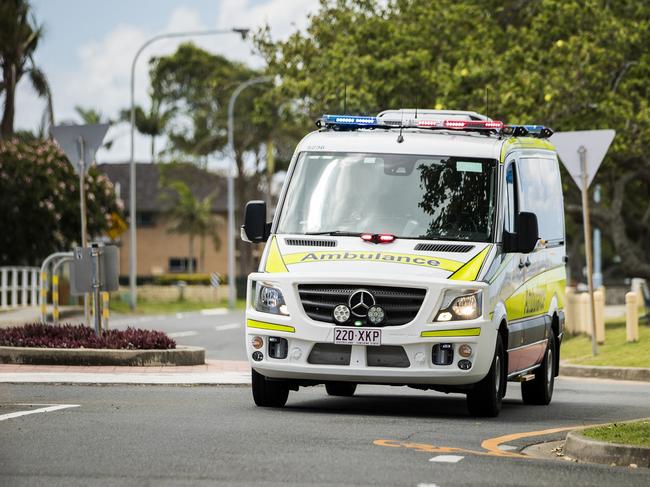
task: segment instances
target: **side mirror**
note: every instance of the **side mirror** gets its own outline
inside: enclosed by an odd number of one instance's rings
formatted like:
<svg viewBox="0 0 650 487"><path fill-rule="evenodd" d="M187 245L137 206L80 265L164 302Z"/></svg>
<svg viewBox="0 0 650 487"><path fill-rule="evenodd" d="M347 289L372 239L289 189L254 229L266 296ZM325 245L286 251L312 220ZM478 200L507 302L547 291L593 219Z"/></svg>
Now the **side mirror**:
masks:
<svg viewBox="0 0 650 487"><path fill-rule="evenodd" d="M531 212L519 212L517 219L517 233L511 233L504 230L503 241L504 252L509 253L529 253L534 250L539 239L538 223L536 215Z"/></svg>
<svg viewBox="0 0 650 487"><path fill-rule="evenodd" d="M244 223L241 228L241 236L242 240L253 243L265 242L267 240L270 233L270 224L267 224L266 219L266 202L262 201L251 201L247 203L245 208Z"/></svg>

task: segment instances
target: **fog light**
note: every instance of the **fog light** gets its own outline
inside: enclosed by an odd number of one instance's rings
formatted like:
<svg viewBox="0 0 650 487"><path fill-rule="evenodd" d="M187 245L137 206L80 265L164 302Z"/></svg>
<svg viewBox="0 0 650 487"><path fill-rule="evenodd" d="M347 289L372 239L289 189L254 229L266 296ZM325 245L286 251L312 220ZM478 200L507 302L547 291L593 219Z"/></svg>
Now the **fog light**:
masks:
<svg viewBox="0 0 650 487"><path fill-rule="evenodd" d="M252 354L252 358L253 360L258 362L262 360L263 359L263 355L262 352L258 351L256 351Z"/></svg>
<svg viewBox="0 0 650 487"><path fill-rule="evenodd" d="M251 344L254 349L260 349L263 347L264 343L262 337L256 336L254 336L251 340Z"/></svg>
<svg viewBox="0 0 650 487"><path fill-rule="evenodd" d="M374 305L369 308L367 314L367 318L370 323L374 325L379 325L384 321L385 317L385 311L380 306Z"/></svg>
<svg viewBox="0 0 650 487"><path fill-rule="evenodd" d="M333 317L336 322L340 324L347 322L350 318L351 312L349 308L344 304L340 304L335 307L333 311Z"/></svg>
<svg viewBox="0 0 650 487"><path fill-rule="evenodd" d="M438 315L437 320L438 321L450 321L452 318L452 314L449 312L442 312Z"/></svg>
<svg viewBox="0 0 650 487"><path fill-rule="evenodd" d="M458 367L462 370L469 370L472 366L472 365L471 361L465 359L458 361Z"/></svg>
<svg viewBox="0 0 650 487"><path fill-rule="evenodd" d="M298 360L300 359L302 355L302 351L300 348L296 347L293 350L292 348L291 356L293 360Z"/></svg>
<svg viewBox="0 0 650 487"><path fill-rule="evenodd" d="M415 360L417 363L422 364L425 362L426 358L425 354L421 352L419 352L415 354Z"/></svg>
<svg viewBox="0 0 650 487"><path fill-rule="evenodd" d="M459 355L466 358L470 357L472 353L472 349L470 345L466 344L462 344L459 348L458 351Z"/></svg>

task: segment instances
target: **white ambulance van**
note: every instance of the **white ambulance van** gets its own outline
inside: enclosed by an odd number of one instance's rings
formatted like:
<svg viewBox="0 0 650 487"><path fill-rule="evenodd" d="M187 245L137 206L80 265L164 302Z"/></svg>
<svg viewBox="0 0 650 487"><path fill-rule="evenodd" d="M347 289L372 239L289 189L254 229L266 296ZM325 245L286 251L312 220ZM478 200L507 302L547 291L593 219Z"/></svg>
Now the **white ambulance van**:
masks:
<svg viewBox="0 0 650 487"><path fill-rule="evenodd" d="M272 222L268 222L265 202L252 201L246 207L242 238L252 243L266 242L258 272L249 275L246 314L246 348L252 368L252 393L257 406L283 407L291 390L323 383L331 396L352 396L358 384L398 385L466 395L470 415L497 416L509 381L520 382L524 404L547 404L551 401L564 327L565 243L563 200L557 154L547 139L553 131L541 126L509 126L473 112L404 110L384 111L377 116L325 115L317 123L319 129L305 137L297 146Z"/></svg>

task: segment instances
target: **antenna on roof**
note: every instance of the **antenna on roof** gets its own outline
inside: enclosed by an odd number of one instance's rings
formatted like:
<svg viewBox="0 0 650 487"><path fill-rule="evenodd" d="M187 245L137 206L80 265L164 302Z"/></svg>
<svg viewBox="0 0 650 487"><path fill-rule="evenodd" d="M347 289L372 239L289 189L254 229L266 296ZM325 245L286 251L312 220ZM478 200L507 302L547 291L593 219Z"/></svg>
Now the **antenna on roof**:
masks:
<svg viewBox="0 0 650 487"><path fill-rule="evenodd" d="M416 94L415 112L415 114L414 118L417 119L418 107L418 102L419 102L418 98L419 98L418 94Z"/></svg>
<svg viewBox="0 0 650 487"><path fill-rule="evenodd" d="M404 110L401 110L401 114L400 129L399 134L397 139L397 143L402 143L404 140L404 138L402 134L403 128L404 127L403 122L404 114Z"/></svg>
<svg viewBox="0 0 650 487"><path fill-rule="evenodd" d="M345 83L344 86L344 100L343 113L347 113L347 83Z"/></svg>
<svg viewBox="0 0 650 487"><path fill-rule="evenodd" d="M489 88L487 85L485 88L485 116L488 117L489 117Z"/></svg>

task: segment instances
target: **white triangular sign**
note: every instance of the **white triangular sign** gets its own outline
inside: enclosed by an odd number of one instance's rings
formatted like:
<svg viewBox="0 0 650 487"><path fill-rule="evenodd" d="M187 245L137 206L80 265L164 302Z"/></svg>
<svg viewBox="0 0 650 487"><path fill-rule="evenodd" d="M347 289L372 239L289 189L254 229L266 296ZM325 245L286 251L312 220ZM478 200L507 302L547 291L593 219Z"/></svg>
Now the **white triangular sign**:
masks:
<svg viewBox="0 0 650 487"><path fill-rule="evenodd" d="M583 146L586 150L587 182L587 187L591 184L599 167L611 144L615 135L615 130L592 130L588 131L557 132L549 140L556 148L561 160L575 182L582 190L582 175L579 150Z"/></svg>
<svg viewBox="0 0 650 487"><path fill-rule="evenodd" d="M84 147L84 165L86 170L90 166L94 159L96 152L101 145L105 135L110 125L106 123L102 124L72 125L63 125L55 126L51 128L52 135L78 173L81 154L79 148L79 138L83 139Z"/></svg>

